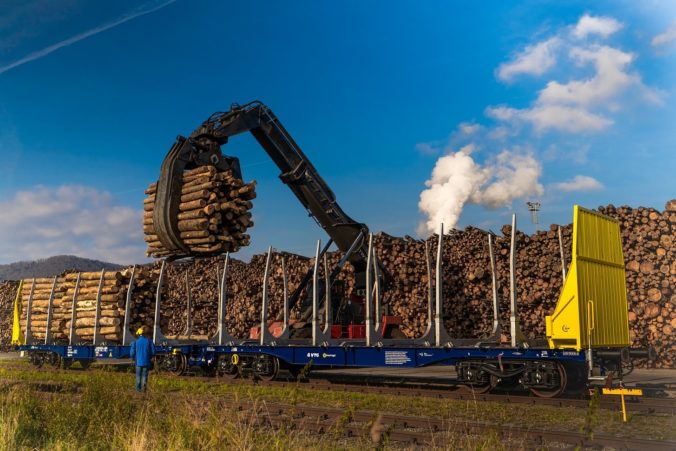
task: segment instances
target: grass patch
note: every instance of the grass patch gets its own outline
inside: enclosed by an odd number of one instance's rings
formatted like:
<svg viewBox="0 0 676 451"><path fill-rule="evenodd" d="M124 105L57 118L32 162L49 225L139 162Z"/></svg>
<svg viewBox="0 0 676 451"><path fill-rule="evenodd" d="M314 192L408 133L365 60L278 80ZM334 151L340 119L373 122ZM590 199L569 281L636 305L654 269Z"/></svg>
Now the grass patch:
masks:
<svg viewBox="0 0 676 451"><path fill-rule="evenodd" d="M349 421L350 413L359 410L470 421L474 421L577 432L613 434L617 436L675 440L674 416L666 415L630 413L629 424L622 424L621 413L594 409L591 415L584 409L520 405L373 394L366 388L360 393L307 389L301 384L290 386L258 386L251 383L236 384L186 377L150 374L148 396L138 396L133 389L134 377L130 372L95 369L87 371L24 368L12 360L11 367L0 361L0 449L78 449L93 450L122 449L126 450L147 449L287 449L292 448L325 449L358 449L391 448L396 445L385 438L374 444L369 437L348 439L343 437L341 427ZM291 404L326 406L343 409L345 418L334 430L321 435L314 435L284 427L260 427L260 416L250 412L231 412L224 406L224 400L245 400L261 407L267 401ZM438 448L457 448L490 449L519 448L518 443L504 444L491 431L479 437L457 437L439 438ZM62 387L64 393L58 394L37 390L36 386Z"/></svg>

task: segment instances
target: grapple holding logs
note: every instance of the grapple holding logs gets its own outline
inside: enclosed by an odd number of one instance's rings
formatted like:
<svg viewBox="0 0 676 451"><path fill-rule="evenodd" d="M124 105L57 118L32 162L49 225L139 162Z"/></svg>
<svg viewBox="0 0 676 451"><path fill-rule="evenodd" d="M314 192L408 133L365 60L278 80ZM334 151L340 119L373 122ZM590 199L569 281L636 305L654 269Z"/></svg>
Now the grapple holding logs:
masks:
<svg viewBox="0 0 676 451"><path fill-rule="evenodd" d="M244 183L236 171L229 169L222 171L215 165L207 165L183 171L178 179L177 194L170 196L170 203L168 207L160 208L161 197L159 183L152 183L145 192L143 226L145 240L148 244L147 255L154 257L180 257L188 255L199 255L203 256L216 255L226 252L235 252L250 243L250 236L244 232L253 225L251 210L252 205L251 200L256 197L255 182ZM165 216L166 211L177 211L176 215ZM169 221L169 226L162 224L163 220ZM172 202L178 202L178 207L173 206Z"/></svg>

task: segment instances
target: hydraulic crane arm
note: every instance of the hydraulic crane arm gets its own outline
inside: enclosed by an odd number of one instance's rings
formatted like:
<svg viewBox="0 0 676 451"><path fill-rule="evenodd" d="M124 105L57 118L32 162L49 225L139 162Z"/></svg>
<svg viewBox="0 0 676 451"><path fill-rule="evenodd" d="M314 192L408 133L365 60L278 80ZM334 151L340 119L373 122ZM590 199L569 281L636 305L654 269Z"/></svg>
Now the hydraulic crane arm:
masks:
<svg viewBox="0 0 676 451"><path fill-rule="evenodd" d="M238 158L225 156L221 152L221 147L227 143L229 137L249 131L281 170L280 178L292 191L309 213L343 252L353 251L348 260L354 265L356 274L363 275L368 251L366 241L369 231L365 224L356 222L345 213L336 200L335 195L293 139L270 109L258 100L242 106L233 105L229 111L213 114L194 131L189 138L179 137L163 162L157 189L154 222L159 240L169 249L187 251L181 244L176 218L180 201L180 181L183 170L206 164L214 164L220 169L231 169L236 176L242 177Z"/></svg>

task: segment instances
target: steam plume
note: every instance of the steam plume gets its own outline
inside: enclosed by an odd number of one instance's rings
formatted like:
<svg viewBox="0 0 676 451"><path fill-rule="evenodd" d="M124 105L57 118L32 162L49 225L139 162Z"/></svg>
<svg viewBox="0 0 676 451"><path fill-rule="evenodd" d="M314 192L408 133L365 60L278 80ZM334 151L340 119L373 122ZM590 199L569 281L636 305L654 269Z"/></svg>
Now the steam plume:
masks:
<svg viewBox="0 0 676 451"><path fill-rule="evenodd" d="M507 206L515 199L543 194L543 187L538 180L542 170L539 162L530 155L507 150L500 152L493 161L482 167L472 157L474 146L470 144L453 153L441 157L436 163L430 179L425 183L427 187L420 195L419 208L427 216L427 220L419 225L418 231L420 235L436 232L441 222L450 229L456 226L464 207L467 203L479 204L492 209Z"/></svg>

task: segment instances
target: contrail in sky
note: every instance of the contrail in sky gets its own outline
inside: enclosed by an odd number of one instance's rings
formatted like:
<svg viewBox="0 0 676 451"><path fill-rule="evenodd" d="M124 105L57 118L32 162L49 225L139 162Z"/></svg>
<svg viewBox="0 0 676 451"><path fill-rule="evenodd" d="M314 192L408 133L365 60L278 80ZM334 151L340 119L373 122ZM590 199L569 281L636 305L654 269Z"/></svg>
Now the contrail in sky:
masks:
<svg viewBox="0 0 676 451"><path fill-rule="evenodd" d="M112 28L136 18L153 12L163 8L177 0L165 0L156 6L152 6L148 9L144 9L157 2L144 4L125 15L119 18L56 43L37 51L33 52L22 58L5 66L0 67L0 74L1 74L21 65L41 58L61 48L65 47Z"/></svg>

